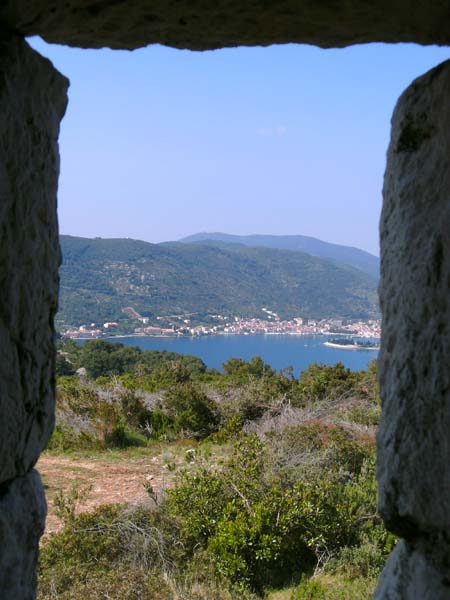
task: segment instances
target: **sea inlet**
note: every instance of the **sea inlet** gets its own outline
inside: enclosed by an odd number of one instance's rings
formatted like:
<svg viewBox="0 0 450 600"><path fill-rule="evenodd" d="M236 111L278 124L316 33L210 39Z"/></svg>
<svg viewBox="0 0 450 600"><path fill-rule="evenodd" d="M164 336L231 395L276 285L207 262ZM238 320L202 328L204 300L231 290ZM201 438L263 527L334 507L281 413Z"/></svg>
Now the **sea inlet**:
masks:
<svg viewBox="0 0 450 600"><path fill-rule="evenodd" d="M370 361L377 357L379 351L362 349L352 350L324 346L329 337L321 335L306 335L302 336L286 335L216 335L214 336L180 337L115 337L107 340L139 347L143 350L165 350L185 354L190 354L200 357L209 368L221 368L222 363L233 357L237 357L247 360L254 356L259 356L277 370L292 366L296 375L313 362L331 365L341 361L346 367L356 370L365 369Z"/></svg>

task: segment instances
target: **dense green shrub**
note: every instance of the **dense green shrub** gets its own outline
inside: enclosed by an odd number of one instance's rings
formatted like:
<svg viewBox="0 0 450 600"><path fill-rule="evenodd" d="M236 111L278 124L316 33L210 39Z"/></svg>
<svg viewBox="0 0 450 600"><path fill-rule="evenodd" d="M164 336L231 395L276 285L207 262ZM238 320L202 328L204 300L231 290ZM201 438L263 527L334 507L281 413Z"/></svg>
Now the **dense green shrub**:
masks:
<svg viewBox="0 0 450 600"><path fill-rule="evenodd" d="M168 491L166 501L169 513L173 514L179 526L186 544L192 550L198 545L206 546L209 538L215 533L220 516L223 512L230 498L225 479L220 474L216 474L206 469L190 474L186 472L181 474L176 487Z"/></svg>
<svg viewBox="0 0 450 600"><path fill-rule="evenodd" d="M172 386L167 392L163 404L165 409L173 421L174 430L179 432L184 431L192 434L198 438L203 438L217 430L219 423L219 417L215 403L203 392L192 384L186 383Z"/></svg>
<svg viewBox="0 0 450 600"><path fill-rule="evenodd" d="M153 409L151 416L151 421L150 434L152 438L159 439L163 439L167 434L171 432L172 424L172 419L161 410L159 409Z"/></svg>
<svg viewBox="0 0 450 600"><path fill-rule="evenodd" d="M93 379L106 376L130 374L136 377L147 376L161 369L160 378L163 373L162 369L166 366L170 381L176 381L178 367L173 367L169 365L180 365L189 378L193 376L203 374L206 370L206 366L200 358L166 351L143 351L137 347L126 346L120 343L94 339L86 341L82 346L71 340L65 340L58 343L59 365L64 372L68 367L63 363L62 357L74 368L84 367L89 377ZM170 376L171 368L175 372L174 379ZM57 372L58 375L66 375L71 373L63 372Z"/></svg>
<svg viewBox="0 0 450 600"><path fill-rule="evenodd" d="M229 590L227 582L218 580L207 558L201 556L187 564L183 542L173 518L158 506L154 511L140 508L132 510L117 506L102 506L92 512L68 519L63 529L45 542L40 553L39 576L39 600L79 600L105 598L120 600L172 600L176 598L194 600L251 600L254 596L245 592L238 595Z"/></svg>
<svg viewBox="0 0 450 600"><path fill-rule="evenodd" d="M84 431L76 431L66 424L62 423L56 425L52 435L47 446L48 450L59 453L69 452L73 450L86 450L98 447L98 444L95 437Z"/></svg>
<svg viewBox="0 0 450 600"><path fill-rule="evenodd" d="M75 368L73 364L68 360L67 356L60 352L57 352L56 357L55 366L56 376L71 376L75 374Z"/></svg>
<svg viewBox="0 0 450 600"><path fill-rule="evenodd" d="M299 392L299 396L302 401L319 401L328 398L335 398L347 393L355 387L363 378L363 372L356 372L344 367L342 363L339 362L332 366L322 365L324 364L311 363L308 368L301 372L298 383Z"/></svg>
<svg viewBox="0 0 450 600"><path fill-rule="evenodd" d="M131 391L125 389L120 395L121 412L128 426L138 429L143 430L152 425L152 412L145 406L144 402Z"/></svg>
<svg viewBox="0 0 450 600"><path fill-rule="evenodd" d="M254 436L248 436L236 444L232 455L219 471L204 470L197 473L182 476L176 487L168 492L167 507L176 519L191 549L198 545L206 548L216 566L218 573L237 585L249 586L258 591L269 585L279 585L297 573L311 569L323 552L335 553L344 546L357 546L365 535L378 536L383 527L376 513L376 488L374 475L373 460L362 464L351 463L355 470L351 477L339 478L340 464L330 464L330 472L321 474L313 479L293 482L280 471L274 472L270 465L271 457L263 443ZM332 435L328 445L335 443Z"/></svg>
<svg viewBox="0 0 450 600"><path fill-rule="evenodd" d="M247 381L253 378L260 379L263 377L271 377L276 373L269 364L265 363L260 356L255 356L248 362L240 358L231 358L222 364L223 371L225 375L233 378L237 381Z"/></svg>

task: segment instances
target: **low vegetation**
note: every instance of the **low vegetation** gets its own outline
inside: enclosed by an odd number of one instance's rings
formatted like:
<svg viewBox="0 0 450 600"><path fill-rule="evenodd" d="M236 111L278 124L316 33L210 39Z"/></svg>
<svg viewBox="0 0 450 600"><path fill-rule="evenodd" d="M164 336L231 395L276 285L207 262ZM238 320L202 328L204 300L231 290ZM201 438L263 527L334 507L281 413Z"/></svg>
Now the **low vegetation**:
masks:
<svg viewBox="0 0 450 600"><path fill-rule="evenodd" d="M314 364L296 377L290 368L278 373L257 357L248 362L233 358L223 365L223 372L208 370L197 358L146 352L95 340L80 347L70 342L60 345L57 424L48 452L67 456L90 452L121 452L138 446L143 453L157 444L173 448L189 439L189 449L183 449L184 464L166 465L173 475L170 487L156 490L143 476L148 502L141 505L103 505L90 512L80 512L77 507L89 491L75 489L57 495L54 505L62 525L57 533L47 536L40 555L40 600L81 600L89 597L119 600L257 600L369 600L386 557L396 541L385 529L376 511L374 435L380 411L374 362L367 371L353 372L338 364L332 367ZM82 367L86 375L73 374Z"/></svg>

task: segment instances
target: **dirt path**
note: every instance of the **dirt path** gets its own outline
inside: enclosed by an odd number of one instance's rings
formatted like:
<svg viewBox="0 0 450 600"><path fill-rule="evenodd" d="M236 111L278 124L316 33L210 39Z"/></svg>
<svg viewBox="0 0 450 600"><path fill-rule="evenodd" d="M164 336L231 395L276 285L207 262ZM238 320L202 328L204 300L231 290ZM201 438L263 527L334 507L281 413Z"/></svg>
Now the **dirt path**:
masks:
<svg viewBox="0 0 450 600"><path fill-rule="evenodd" d="M158 494L172 483L174 475L167 467L168 459L164 454L149 451L147 455L134 456L126 453L112 457L81 458L43 454L39 461L37 467L41 474L45 486L48 505L48 513L46 529L46 534L57 531L61 526L60 519L55 515L54 499L55 493L60 489L66 495L74 483L81 488L90 488L87 498L79 508L79 512L88 511L102 504L113 503L142 504L151 502L144 486L148 482ZM171 461L176 464L181 462L181 457L171 457Z"/></svg>

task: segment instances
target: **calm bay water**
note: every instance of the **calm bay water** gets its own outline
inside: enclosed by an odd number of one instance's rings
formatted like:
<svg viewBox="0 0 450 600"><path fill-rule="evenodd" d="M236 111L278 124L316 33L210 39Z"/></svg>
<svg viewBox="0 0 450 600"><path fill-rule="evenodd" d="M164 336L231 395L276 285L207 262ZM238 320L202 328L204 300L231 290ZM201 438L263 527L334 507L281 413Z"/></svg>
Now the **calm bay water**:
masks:
<svg viewBox="0 0 450 600"><path fill-rule="evenodd" d="M137 346L144 350L164 350L193 355L200 357L209 368L221 369L221 364L231 357L237 357L247 360L256 355L260 356L274 368L278 370L290 366L294 368L295 374L304 369L312 362L324 363L330 365L340 362L353 370L365 369L370 361L377 357L379 351L373 350L348 350L328 347L323 345L328 338L324 336L261 335L221 335L217 336L209 336L177 338L137 337L111 338L110 340L133 346Z"/></svg>

